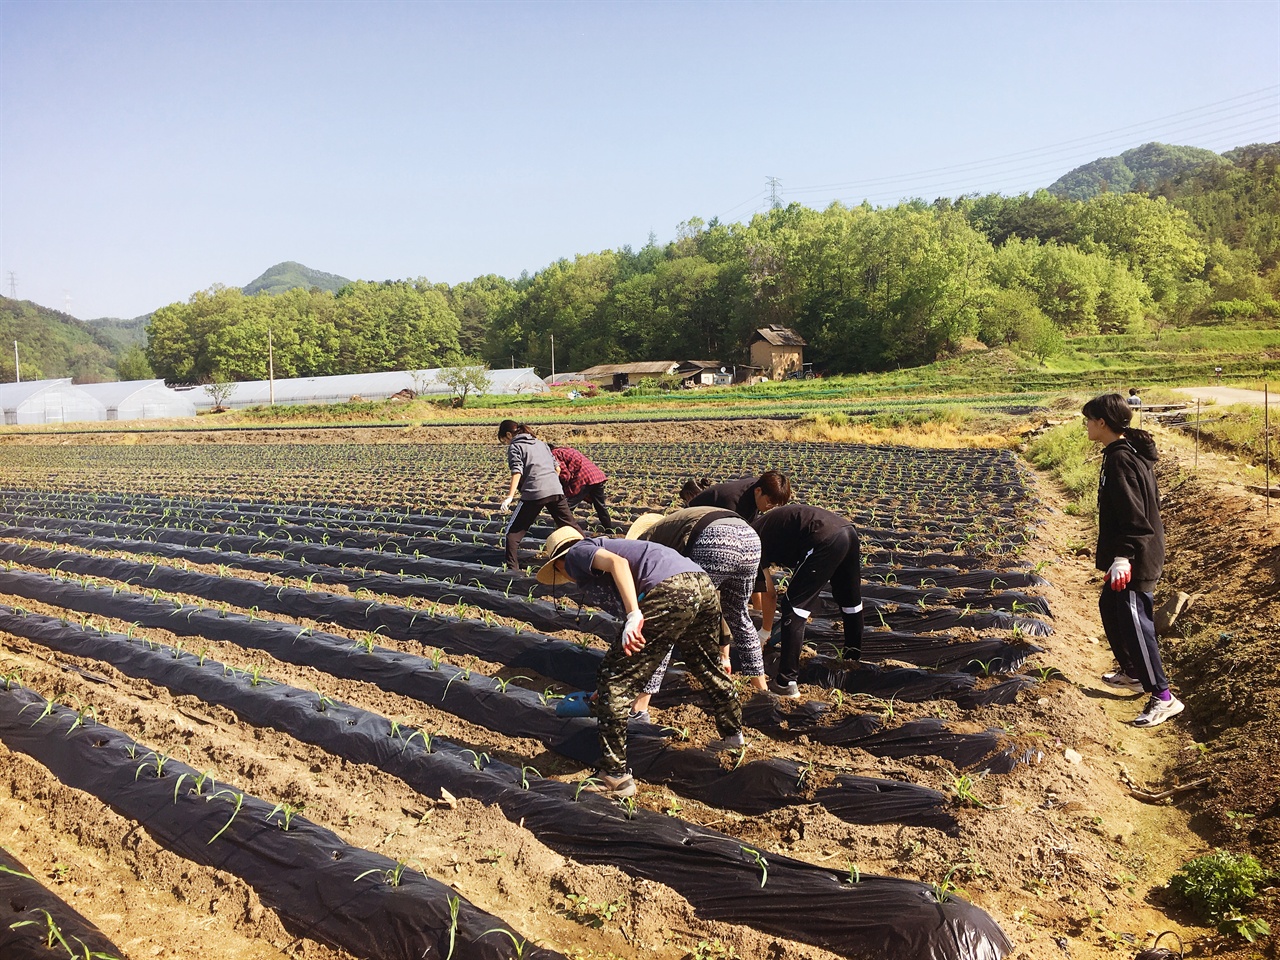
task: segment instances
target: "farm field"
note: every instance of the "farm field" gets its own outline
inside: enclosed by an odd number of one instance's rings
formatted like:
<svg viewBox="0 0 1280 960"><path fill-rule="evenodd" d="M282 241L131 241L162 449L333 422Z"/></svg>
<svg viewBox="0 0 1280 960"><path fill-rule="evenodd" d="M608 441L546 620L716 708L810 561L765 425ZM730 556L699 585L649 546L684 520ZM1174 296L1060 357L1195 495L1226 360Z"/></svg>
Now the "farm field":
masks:
<svg viewBox="0 0 1280 960"><path fill-rule="evenodd" d="M1111 775L1118 764L1133 783L1159 781L1165 771L1130 748L1135 734L1109 720L1139 706L1091 688L1088 612L1073 596L1090 575L1053 549L1071 523L1009 450L930 450L665 435L657 424L646 439L578 444L610 474L609 493L622 519L670 506L683 479L783 469L803 500L850 515L862 534L869 629L861 671L836 659L840 622L817 610L800 703L744 699L749 745L724 757L702 748L717 735L692 683L673 675L629 744L640 795L625 806L580 791L597 753L593 721L556 717L555 698L590 685L614 620L501 568L502 457L494 444L243 443L5 444L0 462L0 757L0 844L56 897L48 911L109 955L265 957L887 957L1047 957L1100 955L1171 925L1146 898L1190 842L1176 809L1135 806Z"/></svg>

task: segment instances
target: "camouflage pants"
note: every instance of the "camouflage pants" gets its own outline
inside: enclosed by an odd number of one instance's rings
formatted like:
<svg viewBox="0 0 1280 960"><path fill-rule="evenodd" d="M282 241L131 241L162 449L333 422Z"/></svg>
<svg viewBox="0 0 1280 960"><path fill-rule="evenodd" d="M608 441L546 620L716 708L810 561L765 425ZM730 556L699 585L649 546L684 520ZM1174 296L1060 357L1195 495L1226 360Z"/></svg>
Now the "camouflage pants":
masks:
<svg viewBox="0 0 1280 960"><path fill-rule="evenodd" d="M724 736L741 729L741 711L732 683L720 665L719 646L721 616L718 591L705 573L682 573L669 578L648 591L639 604L645 619L643 629L645 646L630 657L623 652L620 636L607 651L598 674L598 689L593 711L598 719L602 754L601 771L616 776L627 768L626 753L627 721L632 702L674 645L678 646L684 663L709 696L718 730Z"/></svg>

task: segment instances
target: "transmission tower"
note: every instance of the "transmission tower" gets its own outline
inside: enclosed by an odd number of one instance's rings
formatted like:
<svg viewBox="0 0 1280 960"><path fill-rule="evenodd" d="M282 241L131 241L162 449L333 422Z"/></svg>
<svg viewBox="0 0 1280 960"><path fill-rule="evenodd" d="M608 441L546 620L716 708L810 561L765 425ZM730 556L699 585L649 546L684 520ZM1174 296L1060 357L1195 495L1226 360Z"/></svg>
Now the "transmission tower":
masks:
<svg viewBox="0 0 1280 960"><path fill-rule="evenodd" d="M11 299L16 299L16 277L13 271L8 271L9 295Z"/></svg>
<svg viewBox="0 0 1280 960"><path fill-rule="evenodd" d="M782 207L780 196L781 181L775 177L770 176L765 179L769 187L769 199L770 209L778 209Z"/></svg>

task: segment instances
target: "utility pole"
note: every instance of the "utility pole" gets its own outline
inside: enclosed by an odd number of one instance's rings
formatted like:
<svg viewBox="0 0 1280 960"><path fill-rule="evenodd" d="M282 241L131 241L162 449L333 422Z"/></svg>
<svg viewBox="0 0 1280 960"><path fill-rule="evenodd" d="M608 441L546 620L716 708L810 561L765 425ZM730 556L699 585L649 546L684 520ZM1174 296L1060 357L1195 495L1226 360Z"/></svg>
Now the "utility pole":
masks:
<svg viewBox="0 0 1280 960"><path fill-rule="evenodd" d="M20 383L20 370L18 346L18 341L14 340L15 364L15 383Z"/></svg>
<svg viewBox="0 0 1280 960"><path fill-rule="evenodd" d="M269 323L268 328L269 377L269 404L274 406L274 377L273 354L273 338L271 325Z"/></svg>
<svg viewBox="0 0 1280 960"><path fill-rule="evenodd" d="M781 182L777 177L768 176L766 181L770 189L769 197L770 209L780 209L782 205L779 192L781 186Z"/></svg>
<svg viewBox="0 0 1280 960"><path fill-rule="evenodd" d="M555 381L555 345L554 334L550 334L551 367L551 380Z"/></svg>

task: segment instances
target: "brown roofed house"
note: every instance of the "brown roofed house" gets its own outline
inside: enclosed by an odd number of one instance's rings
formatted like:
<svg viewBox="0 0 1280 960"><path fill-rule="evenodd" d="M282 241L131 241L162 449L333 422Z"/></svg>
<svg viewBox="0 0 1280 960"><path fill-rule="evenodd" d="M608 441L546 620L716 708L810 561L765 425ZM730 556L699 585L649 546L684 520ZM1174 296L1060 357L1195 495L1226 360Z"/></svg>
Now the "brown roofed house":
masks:
<svg viewBox="0 0 1280 960"><path fill-rule="evenodd" d="M772 324L756 330L749 344L751 364L761 369L763 375L773 380L781 380L786 374L803 370L803 348L807 345L805 340L792 329Z"/></svg>

